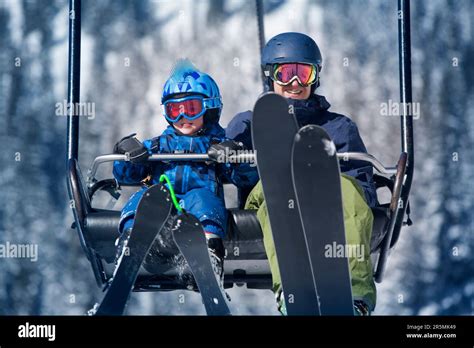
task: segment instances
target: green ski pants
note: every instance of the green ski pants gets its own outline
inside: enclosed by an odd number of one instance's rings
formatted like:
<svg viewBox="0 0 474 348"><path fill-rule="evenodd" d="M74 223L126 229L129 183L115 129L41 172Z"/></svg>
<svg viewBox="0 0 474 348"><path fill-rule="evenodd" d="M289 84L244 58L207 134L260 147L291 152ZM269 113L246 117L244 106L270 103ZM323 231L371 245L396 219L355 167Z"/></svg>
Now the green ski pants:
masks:
<svg viewBox="0 0 474 348"><path fill-rule="evenodd" d="M352 250L358 250L358 252L350 253L349 258L350 270L352 282L352 291L354 300L363 300L369 307L371 311L374 309L376 301L376 290L373 278L371 261L370 256L370 244L373 220L373 215L371 210L364 198L364 194L362 189L354 178L343 174L342 173L341 180L346 240L347 245L359 247ZM264 239L264 243L272 274L273 291L276 293L281 290L281 282L277 259L266 204L264 198L261 182L258 182L247 199L245 209L257 210L257 216L262 228Z"/></svg>

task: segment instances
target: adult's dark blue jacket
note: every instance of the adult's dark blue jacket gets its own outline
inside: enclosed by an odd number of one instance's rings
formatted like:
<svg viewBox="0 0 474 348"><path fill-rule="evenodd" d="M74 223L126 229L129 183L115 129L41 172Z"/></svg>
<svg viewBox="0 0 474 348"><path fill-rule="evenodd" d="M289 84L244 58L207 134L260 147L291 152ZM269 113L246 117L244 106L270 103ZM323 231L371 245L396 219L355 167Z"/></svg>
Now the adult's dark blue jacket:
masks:
<svg viewBox="0 0 474 348"><path fill-rule="evenodd" d="M323 127L335 143L338 152L367 152L366 148L361 138L356 124L349 118L343 115L329 111L330 105L324 96L312 95L308 100L298 100L288 99L288 102L293 106L296 117L300 127L310 124L314 124ZM377 203L376 190L373 178L373 171L372 167L364 162L358 161L340 161L341 172L357 179L364 191L366 200L369 206L374 207ZM231 139L242 142L248 149L253 149L251 137L251 129L252 111L247 111L237 114L231 121L226 130L226 136ZM275 126L278 126L278 120L275 120Z"/></svg>

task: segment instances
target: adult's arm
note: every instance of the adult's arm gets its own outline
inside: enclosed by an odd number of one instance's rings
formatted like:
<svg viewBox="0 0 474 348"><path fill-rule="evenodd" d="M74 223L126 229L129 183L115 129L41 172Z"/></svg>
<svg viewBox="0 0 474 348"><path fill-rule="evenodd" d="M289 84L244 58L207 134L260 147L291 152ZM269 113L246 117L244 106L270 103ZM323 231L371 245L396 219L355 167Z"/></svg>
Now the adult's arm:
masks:
<svg viewBox="0 0 474 348"><path fill-rule="evenodd" d="M251 135L251 127L252 111L246 111L236 115L229 123L226 129L226 138L234 140L243 143L246 149L253 150Z"/></svg>
<svg viewBox="0 0 474 348"><path fill-rule="evenodd" d="M373 178L373 168L365 162L352 160L348 161L341 160L340 163L341 172L357 179L364 191L366 200L369 206L373 207L377 205L376 187ZM341 128L338 134L339 141L335 141L338 146L337 151L340 152L360 152L367 153L366 147L360 135L357 125L349 119L346 119L345 123Z"/></svg>

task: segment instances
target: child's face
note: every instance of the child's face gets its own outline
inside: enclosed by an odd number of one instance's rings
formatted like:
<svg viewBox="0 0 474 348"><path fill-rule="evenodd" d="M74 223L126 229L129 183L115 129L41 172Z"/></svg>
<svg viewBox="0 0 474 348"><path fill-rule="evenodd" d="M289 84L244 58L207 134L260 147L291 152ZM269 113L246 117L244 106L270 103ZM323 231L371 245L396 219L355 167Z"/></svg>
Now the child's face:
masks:
<svg viewBox="0 0 474 348"><path fill-rule="evenodd" d="M196 119L192 120L188 120L186 117L182 116L178 121L178 122L173 123L173 127L178 130L179 130L179 132L185 135L192 135L196 133L202 129L204 124L204 116L202 116ZM182 93L184 94L179 94L174 96L174 98L182 98L190 95L191 94Z"/></svg>
<svg viewBox="0 0 474 348"><path fill-rule="evenodd" d="M204 116L202 116L194 120L189 120L185 117L181 117L179 121L173 124L173 127L178 130L179 130L179 132L185 135L190 135L194 134L200 130L202 129L204 122Z"/></svg>

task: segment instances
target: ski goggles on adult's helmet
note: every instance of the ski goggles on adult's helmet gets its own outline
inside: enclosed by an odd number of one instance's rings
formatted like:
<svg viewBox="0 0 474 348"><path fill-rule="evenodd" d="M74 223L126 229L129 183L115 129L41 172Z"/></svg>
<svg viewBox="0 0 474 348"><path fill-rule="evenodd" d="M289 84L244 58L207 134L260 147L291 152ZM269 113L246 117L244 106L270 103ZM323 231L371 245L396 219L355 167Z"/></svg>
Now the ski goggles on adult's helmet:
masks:
<svg viewBox="0 0 474 348"><path fill-rule="evenodd" d="M312 64L296 63L284 63L280 64L274 64L270 72L270 78L278 84L284 86L291 84L295 79L301 86L305 87L313 84L317 82L319 71L318 66Z"/></svg>
<svg viewBox="0 0 474 348"><path fill-rule="evenodd" d="M183 117L189 120L194 120L200 117L205 113L207 109L220 108L222 105L220 98L206 98L202 96L194 95L175 99L170 99L163 103L163 113L165 117L168 121L173 123L179 121Z"/></svg>

